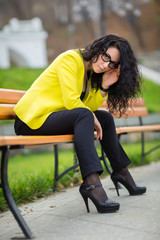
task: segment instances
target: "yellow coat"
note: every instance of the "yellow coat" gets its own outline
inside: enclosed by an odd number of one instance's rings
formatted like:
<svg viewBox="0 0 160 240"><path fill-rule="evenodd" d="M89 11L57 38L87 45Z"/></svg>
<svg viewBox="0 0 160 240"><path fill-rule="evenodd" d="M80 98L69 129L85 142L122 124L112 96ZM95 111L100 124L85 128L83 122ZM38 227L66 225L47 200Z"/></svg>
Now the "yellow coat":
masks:
<svg viewBox="0 0 160 240"><path fill-rule="evenodd" d="M32 129L36 129L40 127L51 113L54 112L69 109L67 110L78 108L88 108L93 112L98 109L107 97L103 98L101 95L100 90L96 91L90 88L90 83L89 85L84 99L81 102L80 96L82 92L83 87L83 83L85 70L82 55L76 50L68 50L57 57L51 64L35 81L29 89L16 105L14 109L16 115Z"/></svg>

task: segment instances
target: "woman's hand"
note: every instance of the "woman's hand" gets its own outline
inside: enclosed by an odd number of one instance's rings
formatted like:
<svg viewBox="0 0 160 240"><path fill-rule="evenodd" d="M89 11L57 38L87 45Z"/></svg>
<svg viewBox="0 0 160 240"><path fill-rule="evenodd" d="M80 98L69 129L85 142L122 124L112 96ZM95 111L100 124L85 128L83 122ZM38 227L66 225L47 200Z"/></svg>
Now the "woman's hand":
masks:
<svg viewBox="0 0 160 240"><path fill-rule="evenodd" d="M97 133L97 141L98 139L102 140L102 130L101 125L98 120L96 116L94 114L94 127Z"/></svg>
<svg viewBox="0 0 160 240"><path fill-rule="evenodd" d="M103 76L102 77L102 87L106 89L110 87L112 85L118 81L120 73L120 67L117 68L119 69L109 69L108 71L104 72Z"/></svg>

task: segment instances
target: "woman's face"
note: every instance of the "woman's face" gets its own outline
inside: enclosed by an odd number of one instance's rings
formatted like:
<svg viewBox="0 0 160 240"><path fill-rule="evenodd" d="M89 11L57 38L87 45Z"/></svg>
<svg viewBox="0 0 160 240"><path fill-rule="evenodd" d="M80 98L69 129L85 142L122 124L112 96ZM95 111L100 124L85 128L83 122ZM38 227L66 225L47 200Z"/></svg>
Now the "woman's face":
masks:
<svg viewBox="0 0 160 240"><path fill-rule="evenodd" d="M114 47L109 47L106 52L103 53L105 54L100 54L97 60L97 61L92 63L92 68L95 73L103 73L112 69L116 69L118 66L118 64L120 60L120 53L118 49Z"/></svg>

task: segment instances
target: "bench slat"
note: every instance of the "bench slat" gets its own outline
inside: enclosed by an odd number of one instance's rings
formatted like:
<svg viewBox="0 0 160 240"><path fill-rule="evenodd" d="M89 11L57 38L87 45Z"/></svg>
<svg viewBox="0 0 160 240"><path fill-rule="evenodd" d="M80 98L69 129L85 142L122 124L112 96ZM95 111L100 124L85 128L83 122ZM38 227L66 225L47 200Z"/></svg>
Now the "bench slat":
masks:
<svg viewBox="0 0 160 240"><path fill-rule="evenodd" d="M68 142L72 142L74 139L74 135L53 135L55 136L49 135L51 136L0 136L0 146L15 145L27 145L48 144L53 143Z"/></svg>
<svg viewBox="0 0 160 240"><path fill-rule="evenodd" d="M13 110L13 109L15 106L15 104L0 104L0 120L13 119L15 118L15 114Z"/></svg>
<svg viewBox="0 0 160 240"><path fill-rule="evenodd" d="M120 127L116 128L116 130L117 134L124 133L140 132L153 131L159 131L160 129L160 125L144 125L142 126L138 126L124 127Z"/></svg>
<svg viewBox="0 0 160 240"><path fill-rule="evenodd" d="M4 89L0 88L0 103L17 103L20 99L25 93L27 91L16 90L8 89Z"/></svg>
<svg viewBox="0 0 160 240"><path fill-rule="evenodd" d="M44 144L48 144L53 143L51 144L59 143L70 142L74 141L74 135L56 135L52 136L52 135L50 136L0 136L0 146L15 145L31 145ZM120 127L116 128L117 135L118 134L123 133L140 132L151 131L155 131L160 130L160 125L146 125L144 126L140 126L124 127ZM96 138L96 134L95 132L95 136Z"/></svg>
<svg viewBox="0 0 160 240"><path fill-rule="evenodd" d="M149 115L148 114L148 112L146 108L144 107L135 107L133 108L128 108L125 114L121 114L123 115L121 117L125 118L130 117L137 117L142 116L140 117L145 116ZM114 115L113 113L113 117L118 118L120 117L119 113L115 113ZM103 107L100 107L99 110L103 110L107 111L107 109Z"/></svg>
<svg viewBox="0 0 160 240"><path fill-rule="evenodd" d="M135 98L137 99L133 99L129 101L129 107L144 107L145 106L145 102L143 98ZM105 102L102 104L102 108L103 107L109 108L108 107L107 101L103 101Z"/></svg>

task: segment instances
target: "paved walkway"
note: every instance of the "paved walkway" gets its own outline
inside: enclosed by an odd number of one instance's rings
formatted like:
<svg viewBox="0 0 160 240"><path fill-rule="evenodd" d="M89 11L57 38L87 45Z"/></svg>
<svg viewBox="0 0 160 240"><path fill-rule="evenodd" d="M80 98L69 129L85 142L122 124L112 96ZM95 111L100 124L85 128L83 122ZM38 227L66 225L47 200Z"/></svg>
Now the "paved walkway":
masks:
<svg viewBox="0 0 160 240"><path fill-rule="evenodd" d="M160 240L160 162L142 167L136 168L130 170L136 181L140 185L147 185L147 193L141 196L129 196L127 191L124 188L120 190L120 197L116 196L117 195L109 176L102 180L104 188L106 189L110 198L119 202L121 206L119 212L107 214L98 214L94 206L90 202L90 208L91 212L87 213L82 199L78 191L78 187L68 189L64 192L54 194L46 199L42 199L33 203L25 205L20 208L23 215L35 237L38 240L120 240ZM18 239L22 239L23 235L21 231L10 212L0 214L0 240Z"/></svg>

